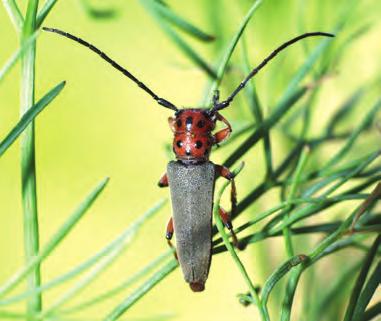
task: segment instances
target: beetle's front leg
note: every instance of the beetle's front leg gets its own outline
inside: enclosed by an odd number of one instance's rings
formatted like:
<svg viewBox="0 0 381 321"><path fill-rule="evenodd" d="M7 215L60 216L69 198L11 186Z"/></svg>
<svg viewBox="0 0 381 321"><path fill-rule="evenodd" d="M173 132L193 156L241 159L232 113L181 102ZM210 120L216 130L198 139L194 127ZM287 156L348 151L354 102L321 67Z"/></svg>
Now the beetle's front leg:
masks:
<svg viewBox="0 0 381 321"><path fill-rule="evenodd" d="M172 243L171 240L173 236L174 232L173 219L171 216L167 224L166 231L166 237L168 244L173 251L174 251L174 255L176 259L177 260L178 260L177 255L175 248Z"/></svg>
<svg viewBox="0 0 381 321"><path fill-rule="evenodd" d="M232 205L231 211L231 215L234 215L237 203L236 188L234 177L234 175L228 168L221 165L215 165L217 175L221 176L227 179L231 182L231 207Z"/></svg>
<svg viewBox="0 0 381 321"><path fill-rule="evenodd" d="M218 113L216 113L216 117L218 121L222 121L227 127L219 131L214 134L214 144L217 144L227 139L230 135L232 131L231 125L230 124L223 116Z"/></svg>
<svg viewBox="0 0 381 321"><path fill-rule="evenodd" d="M228 212L221 207L219 207L219 214L221 218L221 219L226 227L230 232L232 236L233 244L236 248L239 248L239 245L237 237L233 229L233 226L231 221L231 217Z"/></svg>

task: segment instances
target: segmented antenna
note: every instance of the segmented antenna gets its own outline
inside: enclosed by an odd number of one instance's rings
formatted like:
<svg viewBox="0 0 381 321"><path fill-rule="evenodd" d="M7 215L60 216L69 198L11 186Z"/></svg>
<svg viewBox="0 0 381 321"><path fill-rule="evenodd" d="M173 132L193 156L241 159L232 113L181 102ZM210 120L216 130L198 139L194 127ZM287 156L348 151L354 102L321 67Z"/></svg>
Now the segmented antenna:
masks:
<svg viewBox="0 0 381 321"><path fill-rule="evenodd" d="M71 34L58 29L52 28L43 27L42 30L50 32L55 33L70 39L88 48L97 54L103 59L105 60L114 67L138 85L142 89L150 95L158 104L162 106L173 110L178 111L177 107L166 99L160 97L156 94L142 82L139 80L127 70L120 65L103 52L91 44L86 41Z"/></svg>
<svg viewBox="0 0 381 321"><path fill-rule="evenodd" d="M305 38L315 36L319 36L334 37L334 35L329 33L321 32L312 32L310 33L306 33L296 37L286 42L280 46L276 49L268 56L256 67L252 70L249 74L239 85L227 99L221 102L217 102L216 103L214 99L214 105L210 111L210 113L213 113L224 108L228 107L238 93L244 88L248 81L252 78L272 59L280 52L284 49L293 44Z"/></svg>

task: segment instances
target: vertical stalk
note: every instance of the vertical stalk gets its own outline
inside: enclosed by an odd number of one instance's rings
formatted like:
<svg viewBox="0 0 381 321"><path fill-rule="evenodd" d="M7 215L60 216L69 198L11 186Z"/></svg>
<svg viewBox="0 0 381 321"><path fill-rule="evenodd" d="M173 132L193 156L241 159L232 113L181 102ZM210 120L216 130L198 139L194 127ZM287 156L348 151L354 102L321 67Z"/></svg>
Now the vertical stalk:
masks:
<svg viewBox="0 0 381 321"><path fill-rule="evenodd" d="M25 131L22 137L21 144L21 162L22 184L22 200L24 220L24 238L25 258L27 262L38 254L39 248L39 234L37 204L36 185L35 154L34 123L32 123ZM33 43L26 49L21 58L21 85L20 112L22 116L30 107L34 105L35 85L35 69L36 41L33 39ZM38 6L38 0L29 0L24 24L22 29L21 40L21 45L33 35L36 29L36 18ZM28 320L32 320L34 315L41 311L42 305L41 294L38 293L30 298L27 303L27 310ZM35 269L28 277L27 284L29 290L33 290L40 286L40 266L38 265Z"/></svg>

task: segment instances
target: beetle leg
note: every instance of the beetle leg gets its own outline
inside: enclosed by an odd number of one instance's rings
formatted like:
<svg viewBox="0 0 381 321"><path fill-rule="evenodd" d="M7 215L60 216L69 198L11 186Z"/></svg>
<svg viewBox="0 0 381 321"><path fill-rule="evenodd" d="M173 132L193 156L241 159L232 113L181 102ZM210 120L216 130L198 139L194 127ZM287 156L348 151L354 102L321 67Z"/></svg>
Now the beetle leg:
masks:
<svg viewBox="0 0 381 321"><path fill-rule="evenodd" d="M168 177L166 172L160 179L158 183L158 186L161 187L168 187Z"/></svg>
<svg viewBox="0 0 381 321"><path fill-rule="evenodd" d="M173 219L171 216L167 224L166 231L166 236L167 242L170 248L174 251L174 255L176 259L177 260L178 260L177 255L175 248L172 243L171 240L173 236L174 232Z"/></svg>
<svg viewBox="0 0 381 321"><path fill-rule="evenodd" d="M233 224L232 226L231 218L228 212L226 211L221 207L219 207L219 214L223 222L226 227L230 232L232 236L233 244L236 248L239 248L239 245L237 237L233 229Z"/></svg>
<svg viewBox="0 0 381 321"><path fill-rule="evenodd" d="M217 144L227 139L230 135L232 131L232 129L230 124L223 116L218 113L216 113L216 117L218 121L222 121L227 127L215 133L213 137L214 137L214 143Z"/></svg>
<svg viewBox="0 0 381 321"><path fill-rule="evenodd" d="M231 210L231 214L234 215L237 203L236 188L235 182L234 179L234 175L228 168L221 165L215 165L217 174L227 179L231 182L231 206L232 206Z"/></svg>

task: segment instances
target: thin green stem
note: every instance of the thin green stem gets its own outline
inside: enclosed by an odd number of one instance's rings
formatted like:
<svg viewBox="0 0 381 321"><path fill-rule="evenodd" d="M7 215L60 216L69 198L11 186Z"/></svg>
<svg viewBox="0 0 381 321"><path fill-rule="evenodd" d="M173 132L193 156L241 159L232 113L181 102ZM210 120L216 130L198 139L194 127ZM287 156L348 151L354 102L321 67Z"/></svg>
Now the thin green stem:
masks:
<svg viewBox="0 0 381 321"><path fill-rule="evenodd" d="M250 294L258 308L261 316L261 320L265 321L269 321L269 316L261 301L257 292L244 266L238 256L234 248L230 242L228 236L224 230L224 226L221 219L219 214L219 210L220 206L219 206L222 195L227 186L228 186L229 182L226 182L221 189L217 195L216 200L213 212L215 223L219 232L220 233L225 245L237 266L243 277L249 289ZM234 172L237 174L240 169Z"/></svg>
<svg viewBox="0 0 381 321"><path fill-rule="evenodd" d="M35 156L34 122L32 122L25 131L22 136L21 145L21 165L22 187L22 199L24 218L24 237L25 259L28 262L38 255L39 249L39 236L38 217L37 202L36 179ZM20 111L22 117L35 103L35 68L36 44L34 40L23 54L21 60L21 90ZM23 27L21 41L21 46L36 32L36 18L38 6L38 0L29 0L27 10L25 21ZM42 309L42 298L39 293L27 300L27 312L29 320ZM33 271L28 275L27 284L28 289L32 290L39 287L41 282L40 267L38 264Z"/></svg>
<svg viewBox="0 0 381 321"><path fill-rule="evenodd" d="M304 168L306 164L310 150L308 147L305 147L302 152L295 170L292 181L289 194L287 200L289 201L295 198L296 192L299 185L301 176ZM295 253L293 248L292 239L289 227L285 226L282 230L283 234L285 240L286 252L289 258L295 257ZM287 213L285 215L285 219L288 219L289 214L287 214L292 210L292 205L288 205L290 207L286 208Z"/></svg>
<svg viewBox="0 0 381 321"><path fill-rule="evenodd" d="M17 32L20 33L23 27L24 21L23 17L17 4L15 0L3 0L3 4Z"/></svg>
<svg viewBox="0 0 381 321"><path fill-rule="evenodd" d="M4 285L0 287L0 297L2 297L22 281L26 276L30 275L43 260L49 256L52 252L68 234L74 226L83 216L106 186L109 178L106 178L92 191L58 230L50 239L37 255L33 257L27 262L25 266L18 271L10 278L7 281ZM33 292L36 296L42 294L37 290L41 287L37 287L30 289L28 287L28 291Z"/></svg>
<svg viewBox="0 0 381 321"><path fill-rule="evenodd" d="M37 17L37 27L39 28L42 24L49 13L57 2L57 0L47 0L39 11Z"/></svg>

